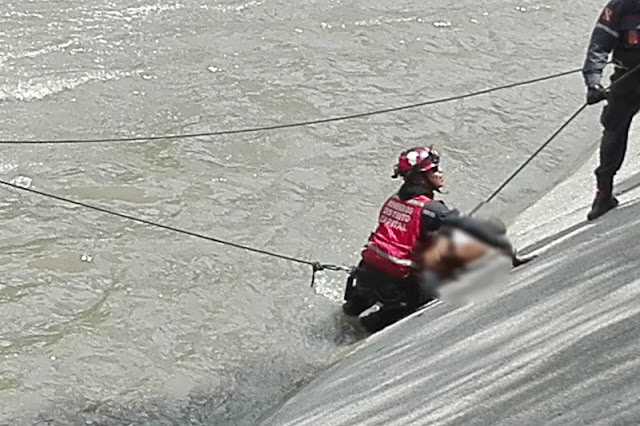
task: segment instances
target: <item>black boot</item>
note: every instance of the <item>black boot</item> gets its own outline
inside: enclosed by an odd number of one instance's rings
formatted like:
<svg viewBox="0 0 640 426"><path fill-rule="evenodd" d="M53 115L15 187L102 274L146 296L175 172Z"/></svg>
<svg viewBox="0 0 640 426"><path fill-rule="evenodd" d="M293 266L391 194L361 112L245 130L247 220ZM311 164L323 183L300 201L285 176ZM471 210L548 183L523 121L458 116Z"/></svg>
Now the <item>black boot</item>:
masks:
<svg viewBox="0 0 640 426"><path fill-rule="evenodd" d="M612 194L613 186L613 176L603 176L596 172L597 178L597 186L598 190L590 211L587 216L587 220L591 221L603 215L610 210L618 206L619 202Z"/></svg>
<svg viewBox="0 0 640 426"><path fill-rule="evenodd" d="M345 289L344 298L345 302L342 306L343 311L347 316L356 317L363 311L372 305L376 301L371 296L369 291L365 291L362 285L356 287L355 282L358 275L358 268L353 268L350 273L347 280Z"/></svg>
<svg viewBox="0 0 640 426"><path fill-rule="evenodd" d="M372 305L368 300L359 297L355 297L350 300L343 303L342 308L344 314L351 317L355 317L359 315L366 309Z"/></svg>
<svg viewBox="0 0 640 426"><path fill-rule="evenodd" d="M603 194L598 192L594 201L592 207L591 211L587 214L587 220L591 221L603 215L610 210L618 206L619 202L611 193L607 194Z"/></svg>
<svg viewBox="0 0 640 426"><path fill-rule="evenodd" d="M372 333L379 331L411 313L411 311L404 302L398 302L386 303L378 302L373 305L361 313L358 317L361 325L369 332Z"/></svg>

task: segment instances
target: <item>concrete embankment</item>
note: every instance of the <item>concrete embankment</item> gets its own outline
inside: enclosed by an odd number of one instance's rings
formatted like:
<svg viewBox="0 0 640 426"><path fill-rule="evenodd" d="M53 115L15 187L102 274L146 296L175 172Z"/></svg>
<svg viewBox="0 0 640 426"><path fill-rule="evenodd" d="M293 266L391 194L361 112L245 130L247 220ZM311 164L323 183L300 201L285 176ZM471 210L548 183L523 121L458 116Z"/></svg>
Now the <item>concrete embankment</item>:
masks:
<svg viewBox="0 0 640 426"><path fill-rule="evenodd" d="M519 217L509 231L519 246L541 255L538 259L509 276L508 284L497 296L486 302L457 306L447 303L437 303L420 314L366 340L359 347L296 394L262 424L275 425L509 425L638 424L640 417L640 264L640 170L637 148L632 146L618 181L620 207L592 224L584 221L593 194L595 157Z"/></svg>

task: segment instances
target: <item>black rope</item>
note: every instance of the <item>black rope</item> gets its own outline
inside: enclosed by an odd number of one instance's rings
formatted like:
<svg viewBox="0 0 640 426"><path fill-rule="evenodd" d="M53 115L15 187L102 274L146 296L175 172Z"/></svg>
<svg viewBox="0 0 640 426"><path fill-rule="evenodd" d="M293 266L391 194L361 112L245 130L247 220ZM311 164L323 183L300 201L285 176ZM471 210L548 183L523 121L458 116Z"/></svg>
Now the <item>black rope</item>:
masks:
<svg viewBox="0 0 640 426"><path fill-rule="evenodd" d="M585 102L579 109L556 130L530 157L507 178L488 198L482 201L471 210L470 216L474 215L481 207L488 203L504 189L529 163L547 146L576 118L589 105ZM607 95L610 93L611 89L620 84L634 74L640 71L640 65L637 65L621 77L611 83L609 87L605 89Z"/></svg>
<svg viewBox="0 0 640 426"><path fill-rule="evenodd" d="M580 69L567 71L533 79L487 89L471 93L369 112L310 121L287 124L222 131L177 135L82 140L78 139L60 140L0 140L0 144L63 144L86 143L123 142L168 139L183 139L196 137L224 135L255 132L297 127L359 118L398 111L462 99L552 79L582 71ZM0 180L1 185L92 210L159 228L255 253L312 267L311 287L315 282L316 273L325 270L347 272L352 277L356 268L351 267L315 262L248 246L155 222L96 206L36 190ZM469 214L472 215L485 204L489 202L556 137L587 107L585 103L524 163L496 190L488 198L477 205ZM626 78L630 74L639 69L638 66L611 85L609 89Z"/></svg>
<svg viewBox="0 0 640 426"><path fill-rule="evenodd" d="M344 266L315 262L248 246L190 231L159 223L115 211L86 203L69 199L63 197L14 184L6 181L0 180L0 184L15 189L38 195L65 203L71 204L114 216L185 235L213 242L243 250L304 265L311 266L313 273L311 283L313 287L315 280L315 276L317 272L325 270L350 272L351 268Z"/></svg>
<svg viewBox="0 0 640 426"><path fill-rule="evenodd" d="M477 205L473 209L469 214L469 217L473 215L483 206L488 203L500 193L523 169L547 146L576 118L578 117L587 106L585 102L581 107L555 131L534 153L507 178L488 198L482 201Z"/></svg>
<svg viewBox="0 0 640 426"><path fill-rule="evenodd" d="M341 272L339 271L346 272L350 275L354 273L356 267L350 267L331 264L323 264L319 262L314 262L312 265L312 272L311 287L314 287L315 281L316 273L320 271L327 270Z"/></svg>
<svg viewBox="0 0 640 426"><path fill-rule="evenodd" d="M176 135L142 136L119 138L75 139L45 140L0 140L0 144L68 144L101 143L134 142L145 141L181 139L250 133L307 126L355 119L394 112L465 99L498 91L545 81L580 72L582 68L578 68L545 76L472 92L466 94L431 100L395 107L361 113L293 123L273 125L227 130Z"/></svg>

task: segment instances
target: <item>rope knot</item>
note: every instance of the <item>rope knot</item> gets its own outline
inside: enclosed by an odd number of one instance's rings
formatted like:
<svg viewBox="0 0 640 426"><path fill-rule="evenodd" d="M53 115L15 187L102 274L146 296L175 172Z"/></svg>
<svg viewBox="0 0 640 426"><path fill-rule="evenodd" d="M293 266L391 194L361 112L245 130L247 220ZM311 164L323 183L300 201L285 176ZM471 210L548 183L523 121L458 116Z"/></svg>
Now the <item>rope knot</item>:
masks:
<svg viewBox="0 0 640 426"><path fill-rule="evenodd" d="M319 262L313 262L309 264L312 266L312 272L311 287L313 288L315 283L316 273L320 271L328 270L333 271L343 271L351 274L355 269L354 267L350 267L331 264L326 264Z"/></svg>

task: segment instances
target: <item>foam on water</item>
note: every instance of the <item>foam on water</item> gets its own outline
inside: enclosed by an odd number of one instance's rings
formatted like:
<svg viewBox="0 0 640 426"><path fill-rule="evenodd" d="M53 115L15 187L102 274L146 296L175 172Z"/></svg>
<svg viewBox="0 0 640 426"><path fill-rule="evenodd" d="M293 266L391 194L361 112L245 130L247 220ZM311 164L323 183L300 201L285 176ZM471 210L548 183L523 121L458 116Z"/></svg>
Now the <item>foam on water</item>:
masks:
<svg viewBox="0 0 640 426"><path fill-rule="evenodd" d="M101 70L88 72L78 77L56 79L47 77L36 77L25 81L23 80L14 85L6 84L0 86L0 101L36 101L68 90L72 90L82 85L94 82L104 82L115 81L132 76L135 73L126 71L114 71Z"/></svg>
<svg viewBox="0 0 640 426"><path fill-rule="evenodd" d="M264 2L259 0L254 0L236 5L211 5L203 4L198 7L203 10L208 10L215 11L221 13L237 12L241 12L247 9L254 7L260 6L264 4Z"/></svg>

